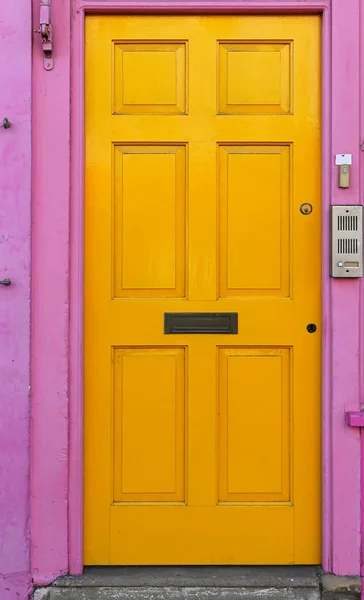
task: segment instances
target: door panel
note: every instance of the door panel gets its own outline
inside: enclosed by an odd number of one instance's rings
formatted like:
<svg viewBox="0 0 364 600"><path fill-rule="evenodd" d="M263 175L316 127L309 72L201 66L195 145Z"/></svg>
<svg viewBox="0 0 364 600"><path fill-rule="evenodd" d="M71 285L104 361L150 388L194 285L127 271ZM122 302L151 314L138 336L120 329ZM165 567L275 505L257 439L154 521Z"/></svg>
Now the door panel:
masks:
<svg viewBox="0 0 364 600"><path fill-rule="evenodd" d="M321 327L320 116L320 19L314 16L234 16L87 16L86 25L85 356L85 564L316 564L320 562L320 331ZM165 313L238 313L238 333L164 333ZM303 202L311 202L314 211L308 216L299 211ZM317 323L316 334L307 332L308 323Z"/></svg>
<svg viewBox="0 0 364 600"><path fill-rule="evenodd" d="M218 221L220 294L220 298L233 297L290 297L290 217L291 213L290 182L290 164L291 146L258 145L254 146L240 145L228 146L220 145L218 149L219 187L219 217ZM264 210L261 202L253 201L257 198L264 199ZM267 268L267 257L269 257L269 268Z"/></svg>
<svg viewBox="0 0 364 600"><path fill-rule="evenodd" d="M253 349L219 348L218 369L219 388L218 392L219 408L218 430L219 452L219 503L230 502L252 502L256 503L275 502L287 502L291 501L290 429L290 349ZM246 401L242 402L242 393L246 396Z"/></svg>
<svg viewBox="0 0 364 600"><path fill-rule="evenodd" d="M114 248L115 274L115 286L114 297L136 298L167 297L185 298L186 244L186 149L185 145L173 146L154 145L115 146L114 165L114 220L115 242ZM157 213L159 218L155 219Z"/></svg>

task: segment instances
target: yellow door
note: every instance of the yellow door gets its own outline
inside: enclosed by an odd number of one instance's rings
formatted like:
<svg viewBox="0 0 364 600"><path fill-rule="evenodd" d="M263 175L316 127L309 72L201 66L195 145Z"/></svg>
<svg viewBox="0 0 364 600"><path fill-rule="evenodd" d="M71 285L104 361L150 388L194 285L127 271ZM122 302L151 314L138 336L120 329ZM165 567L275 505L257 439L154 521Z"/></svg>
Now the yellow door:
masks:
<svg viewBox="0 0 364 600"><path fill-rule="evenodd" d="M85 343L85 564L295 564L320 563L320 22L317 16L234 16L88 16L86 22ZM304 203L312 204L312 211L305 215Z"/></svg>

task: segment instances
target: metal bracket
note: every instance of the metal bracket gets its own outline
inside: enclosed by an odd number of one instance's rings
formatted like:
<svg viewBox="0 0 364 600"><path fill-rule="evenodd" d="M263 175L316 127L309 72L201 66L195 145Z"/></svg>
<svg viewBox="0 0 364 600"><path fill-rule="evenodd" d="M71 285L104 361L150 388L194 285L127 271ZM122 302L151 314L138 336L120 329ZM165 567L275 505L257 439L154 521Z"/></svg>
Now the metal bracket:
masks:
<svg viewBox="0 0 364 600"><path fill-rule="evenodd" d="M346 412L346 424L352 427L364 427L364 412L360 411L362 412Z"/></svg>
<svg viewBox="0 0 364 600"><path fill-rule="evenodd" d="M50 4L51 0L41 0L40 7L40 27L38 31L41 36L42 46L44 57L44 68L47 70L53 70L53 33L50 14Z"/></svg>

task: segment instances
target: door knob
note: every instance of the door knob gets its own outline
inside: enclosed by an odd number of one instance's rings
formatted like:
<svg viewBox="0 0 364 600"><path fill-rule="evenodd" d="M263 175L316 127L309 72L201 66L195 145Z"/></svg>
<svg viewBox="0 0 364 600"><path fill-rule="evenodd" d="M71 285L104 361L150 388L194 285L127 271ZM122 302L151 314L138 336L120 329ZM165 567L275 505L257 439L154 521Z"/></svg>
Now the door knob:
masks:
<svg viewBox="0 0 364 600"><path fill-rule="evenodd" d="M10 286L11 284L11 280L9 279L3 279L5 280L1 280L0 283L2 285L6 286Z"/></svg>

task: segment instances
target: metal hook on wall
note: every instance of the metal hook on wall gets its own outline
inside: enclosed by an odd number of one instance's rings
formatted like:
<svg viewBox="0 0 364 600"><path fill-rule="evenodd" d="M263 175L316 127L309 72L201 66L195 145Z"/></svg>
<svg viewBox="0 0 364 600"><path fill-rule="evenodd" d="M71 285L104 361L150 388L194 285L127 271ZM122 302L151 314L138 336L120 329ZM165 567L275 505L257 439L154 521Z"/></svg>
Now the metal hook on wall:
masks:
<svg viewBox="0 0 364 600"><path fill-rule="evenodd" d="M41 0L40 7L40 28L36 32L41 34L42 47L44 56L44 67L47 71L53 69L53 33L51 21L51 11L50 0Z"/></svg>

